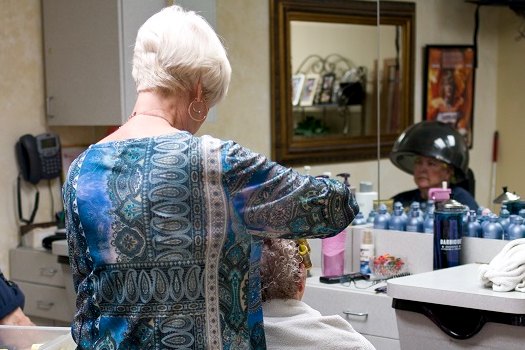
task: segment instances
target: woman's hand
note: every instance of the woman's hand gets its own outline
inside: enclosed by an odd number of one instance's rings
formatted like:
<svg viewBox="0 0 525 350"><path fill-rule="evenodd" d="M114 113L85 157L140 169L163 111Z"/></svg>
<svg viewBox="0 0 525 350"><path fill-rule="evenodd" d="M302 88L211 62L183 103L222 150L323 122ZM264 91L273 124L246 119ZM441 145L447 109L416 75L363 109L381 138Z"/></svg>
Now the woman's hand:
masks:
<svg viewBox="0 0 525 350"><path fill-rule="evenodd" d="M12 312L4 317L5 318L0 319L0 324L3 325L29 326L35 326L35 324L25 315L20 307L19 307Z"/></svg>

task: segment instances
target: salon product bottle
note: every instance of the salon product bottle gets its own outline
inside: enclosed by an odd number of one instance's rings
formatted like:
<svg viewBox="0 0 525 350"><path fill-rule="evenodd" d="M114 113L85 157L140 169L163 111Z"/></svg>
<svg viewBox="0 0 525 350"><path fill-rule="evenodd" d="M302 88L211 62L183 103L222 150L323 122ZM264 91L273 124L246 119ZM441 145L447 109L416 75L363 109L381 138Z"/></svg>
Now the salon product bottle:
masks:
<svg viewBox="0 0 525 350"><path fill-rule="evenodd" d="M518 239L525 238L525 229L524 220L521 216L517 215L511 215L509 218L510 223L507 229L508 239L509 240L513 240Z"/></svg>
<svg viewBox="0 0 525 350"><path fill-rule="evenodd" d="M373 224L375 219L375 217L377 214L377 213L373 208L369 213L367 219L367 223L369 223Z"/></svg>
<svg viewBox="0 0 525 350"><path fill-rule="evenodd" d="M435 203L434 200L430 199L426 201L425 206L424 215L423 217L425 221L430 211L433 215L435 207Z"/></svg>
<svg viewBox="0 0 525 350"><path fill-rule="evenodd" d="M388 229L389 227L388 225L390 216L389 215L387 211L387 208L385 204L381 204L379 208L379 210L374 219L374 222L373 227L376 229Z"/></svg>
<svg viewBox="0 0 525 350"><path fill-rule="evenodd" d="M355 217L352 223L353 226L361 225L365 225L367 222L362 212L360 210L357 215Z"/></svg>
<svg viewBox="0 0 525 350"><path fill-rule="evenodd" d="M426 216L424 220L423 231L425 233L433 233L434 231L434 206L432 202L432 206L427 210L427 212Z"/></svg>
<svg viewBox="0 0 525 350"><path fill-rule="evenodd" d="M374 254L374 246L372 234L371 230L364 230L363 233L362 242L360 246L360 272L363 274L370 274L370 268L369 263Z"/></svg>
<svg viewBox="0 0 525 350"><path fill-rule="evenodd" d="M322 253L321 267L323 276L338 276L344 274L345 254L345 249L347 234L347 229L345 229L335 236L327 238L321 239L321 255Z"/></svg>
<svg viewBox="0 0 525 350"><path fill-rule="evenodd" d="M394 209L389 221L389 229L392 230L401 231L405 231L406 229L406 216L404 216L403 208L401 203L394 203Z"/></svg>
<svg viewBox="0 0 525 350"><path fill-rule="evenodd" d="M489 217L488 223L486 223L483 227L482 225L483 231L483 238L498 239L502 239L503 237L503 229L501 225L498 221L498 216L495 214L490 214Z"/></svg>
<svg viewBox="0 0 525 350"><path fill-rule="evenodd" d="M350 184L348 180L348 179L350 176L350 174L348 173L341 173L336 175L337 177L341 177L343 179L343 183L349 188L350 188Z"/></svg>
<svg viewBox="0 0 525 350"><path fill-rule="evenodd" d="M418 210L413 210L411 211L410 211L406 226L406 231L413 232L424 232L424 223L421 218L420 215L420 211Z"/></svg>
<svg viewBox="0 0 525 350"><path fill-rule="evenodd" d="M470 210L468 218L468 222L467 231L466 231L464 236L481 238L482 236L482 230L481 225L477 219L476 211L474 210Z"/></svg>
<svg viewBox="0 0 525 350"><path fill-rule="evenodd" d="M356 200L359 207L363 213L369 213L373 209L374 201L378 199L378 193L373 191L373 187L372 182L365 181L361 181L359 185L359 191L356 192L355 195Z"/></svg>
<svg viewBox="0 0 525 350"><path fill-rule="evenodd" d="M525 219L525 208L523 208L518 211L518 215Z"/></svg>
<svg viewBox="0 0 525 350"><path fill-rule="evenodd" d="M510 213L507 209L507 206L504 204L502 204L500 212L498 221L501 225L503 229L503 239L509 240L507 230L510 223L509 216L510 218Z"/></svg>
<svg viewBox="0 0 525 350"><path fill-rule="evenodd" d="M467 207L452 199L436 202L434 222L434 269L438 269L456 266L460 264L460 255L462 246L463 228L463 216L467 212Z"/></svg>
<svg viewBox="0 0 525 350"><path fill-rule="evenodd" d="M411 203L408 216L410 219L411 215L410 212L414 211L418 211L419 215L417 216L419 217L421 222L423 222L424 213L421 209L420 203L415 201Z"/></svg>

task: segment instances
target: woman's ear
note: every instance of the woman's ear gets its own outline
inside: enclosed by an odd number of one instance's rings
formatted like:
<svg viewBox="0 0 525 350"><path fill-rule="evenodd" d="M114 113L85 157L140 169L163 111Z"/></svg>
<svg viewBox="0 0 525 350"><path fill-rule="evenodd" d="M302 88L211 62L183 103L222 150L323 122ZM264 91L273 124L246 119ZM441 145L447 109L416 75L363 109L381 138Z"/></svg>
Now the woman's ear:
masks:
<svg viewBox="0 0 525 350"><path fill-rule="evenodd" d="M297 283L297 289L296 298L297 300L301 300L304 294L306 285L306 281L307 271L303 263L300 263L299 268L300 274L300 278L298 282Z"/></svg>

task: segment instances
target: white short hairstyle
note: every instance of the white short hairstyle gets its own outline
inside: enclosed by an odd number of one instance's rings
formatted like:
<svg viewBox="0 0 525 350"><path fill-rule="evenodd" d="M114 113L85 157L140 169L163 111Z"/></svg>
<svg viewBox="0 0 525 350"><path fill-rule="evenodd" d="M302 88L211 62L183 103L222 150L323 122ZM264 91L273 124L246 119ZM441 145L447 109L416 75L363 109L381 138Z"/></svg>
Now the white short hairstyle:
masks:
<svg viewBox="0 0 525 350"><path fill-rule="evenodd" d="M148 19L140 28L137 35L134 51L132 74L136 84L138 92L148 90L181 93L187 95L196 85L200 78L203 91L203 97L209 107L214 106L226 95L231 77L231 67L227 57L225 49L217 35L208 23L199 15L192 11L187 11L180 7L175 5L163 9Z"/></svg>

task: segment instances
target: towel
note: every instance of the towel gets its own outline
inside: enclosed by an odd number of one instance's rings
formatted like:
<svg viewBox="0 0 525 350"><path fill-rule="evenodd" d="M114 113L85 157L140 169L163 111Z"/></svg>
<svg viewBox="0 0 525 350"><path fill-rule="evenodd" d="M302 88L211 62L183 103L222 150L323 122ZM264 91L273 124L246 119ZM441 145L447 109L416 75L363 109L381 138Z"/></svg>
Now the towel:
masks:
<svg viewBox="0 0 525 350"><path fill-rule="evenodd" d="M276 299L263 303L264 326L267 345L267 350L320 350L338 350L342 349L353 350L375 350L374 346L363 336L354 330L352 326L339 315L323 316L316 310L312 308L302 301L289 299L289 300Z"/></svg>
<svg viewBox="0 0 525 350"><path fill-rule="evenodd" d="M493 258L489 264L484 264L480 266L479 271L480 278L483 284L488 287L492 286L492 290L503 292L515 290L521 292L525 292L525 238L513 240L506 244L500 252Z"/></svg>

